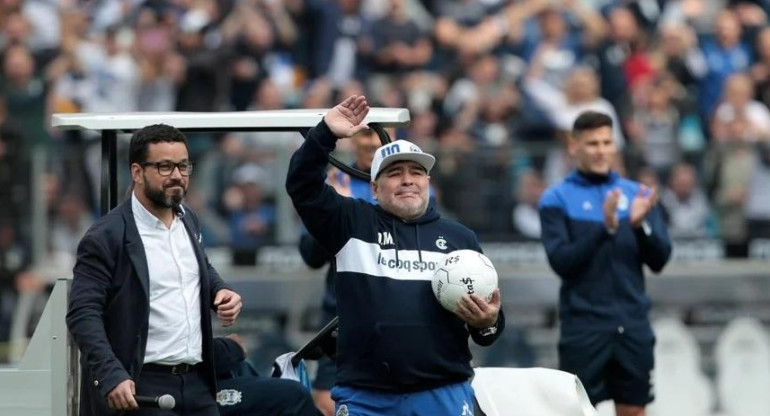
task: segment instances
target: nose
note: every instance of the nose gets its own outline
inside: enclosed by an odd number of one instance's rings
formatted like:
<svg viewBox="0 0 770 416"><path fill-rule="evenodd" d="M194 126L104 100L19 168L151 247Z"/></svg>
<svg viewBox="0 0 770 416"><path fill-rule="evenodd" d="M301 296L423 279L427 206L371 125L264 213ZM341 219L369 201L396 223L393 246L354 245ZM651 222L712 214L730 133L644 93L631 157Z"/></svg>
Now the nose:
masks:
<svg viewBox="0 0 770 416"><path fill-rule="evenodd" d="M181 172L181 168L177 165L175 165L170 175L169 176L173 178L180 179L184 176L182 174Z"/></svg>
<svg viewBox="0 0 770 416"><path fill-rule="evenodd" d="M410 185L414 183L414 177L411 173L407 172L403 175L402 180L402 185Z"/></svg>

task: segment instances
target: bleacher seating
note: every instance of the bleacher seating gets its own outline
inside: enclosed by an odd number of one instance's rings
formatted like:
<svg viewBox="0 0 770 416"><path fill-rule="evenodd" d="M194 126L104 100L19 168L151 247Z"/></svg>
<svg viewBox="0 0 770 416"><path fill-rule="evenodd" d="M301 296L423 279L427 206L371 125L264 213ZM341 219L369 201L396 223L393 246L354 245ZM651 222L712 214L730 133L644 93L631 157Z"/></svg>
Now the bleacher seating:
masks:
<svg viewBox="0 0 770 416"><path fill-rule="evenodd" d="M714 402L713 390L706 376L702 373L700 348L694 337L687 328L678 318L662 318L654 321L653 326L656 337L656 344L654 352L655 360L655 366L652 376L655 399L648 409L648 416L703 416L711 414Z"/></svg>
<svg viewBox="0 0 770 416"><path fill-rule="evenodd" d="M743 416L770 415L770 336L757 319L746 317L741 317L735 319L727 326L719 337L715 350L715 358L717 366L717 373L716 384L721 407L725 413L731 416Z"/></svg>

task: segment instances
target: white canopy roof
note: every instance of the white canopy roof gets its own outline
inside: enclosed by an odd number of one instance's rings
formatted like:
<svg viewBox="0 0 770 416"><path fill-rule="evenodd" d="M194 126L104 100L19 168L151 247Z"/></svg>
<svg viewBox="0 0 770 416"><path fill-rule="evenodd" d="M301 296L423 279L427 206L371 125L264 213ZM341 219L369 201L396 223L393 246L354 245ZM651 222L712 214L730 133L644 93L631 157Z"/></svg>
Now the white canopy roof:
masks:
<svg viewBox="0 0 770 416"><path fill-rule="evenodd" d="M171 125L181 130L213 131L218 130L238 131L255 130L297 130L315 126L329 109L299 109L289 110L226 112L143 112L121 113L58 113L52 115L52 127L64 130L76 130L80 129L132 131L148 125L162 123ZM407 125L410 120L409 110L405 108L371 108L365 120L366 123L378 123L385 127Z"/></svg>

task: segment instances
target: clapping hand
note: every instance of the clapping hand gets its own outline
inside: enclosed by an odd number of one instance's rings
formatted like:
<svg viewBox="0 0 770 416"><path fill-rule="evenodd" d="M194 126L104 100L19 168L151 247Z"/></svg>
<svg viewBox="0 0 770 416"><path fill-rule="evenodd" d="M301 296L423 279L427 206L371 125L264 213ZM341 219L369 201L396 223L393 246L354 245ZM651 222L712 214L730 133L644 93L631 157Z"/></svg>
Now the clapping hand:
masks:
<svg viewBox="0 0 770 416"><path fill-rule="evenodd" d="M609 231L614 233L618 229L619 221L617 213L617 209L620 197L622 192L619 188L615 188L608 193L604 201L603 206L604 220L605 226Z"/></svg>
<svg viewBox="0 0 770 416"><path fill-rule="evenodd" d="M641 223L657 202L658 195L656 190L645 185L641 185L637 194L634 198L631 204L630 219L631 224L634 228L641 226Z"/></svg>

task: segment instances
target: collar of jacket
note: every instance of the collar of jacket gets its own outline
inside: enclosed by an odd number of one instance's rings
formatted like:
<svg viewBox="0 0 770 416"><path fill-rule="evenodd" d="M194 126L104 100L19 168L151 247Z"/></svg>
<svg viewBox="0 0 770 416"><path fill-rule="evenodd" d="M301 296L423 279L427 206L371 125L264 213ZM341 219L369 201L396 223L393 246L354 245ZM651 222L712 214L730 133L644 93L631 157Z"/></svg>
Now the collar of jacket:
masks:
<svg viewBox="0 0 770 416"><path fill-rule="evenodd" d="M421 216L415 219L411 220L404 220L387 211L382 208L379 204L375 205L375 209L382 215L396 220L406 224L423 224L431 222L439 219L440 217L435 205L435 201L433 198L429 198L428 208L425 213Z"/></svg>
<svg viewBox="0 0 770 416"><path fill-rule="evenodd" d="M607 175L602 175L590 173L583 172L578 170L573 170L567 178L567 180L573 182L577 183L581 185L594 185L598 184L611 183L616 181L621 176L616 172L611 170Z"/></svg>

